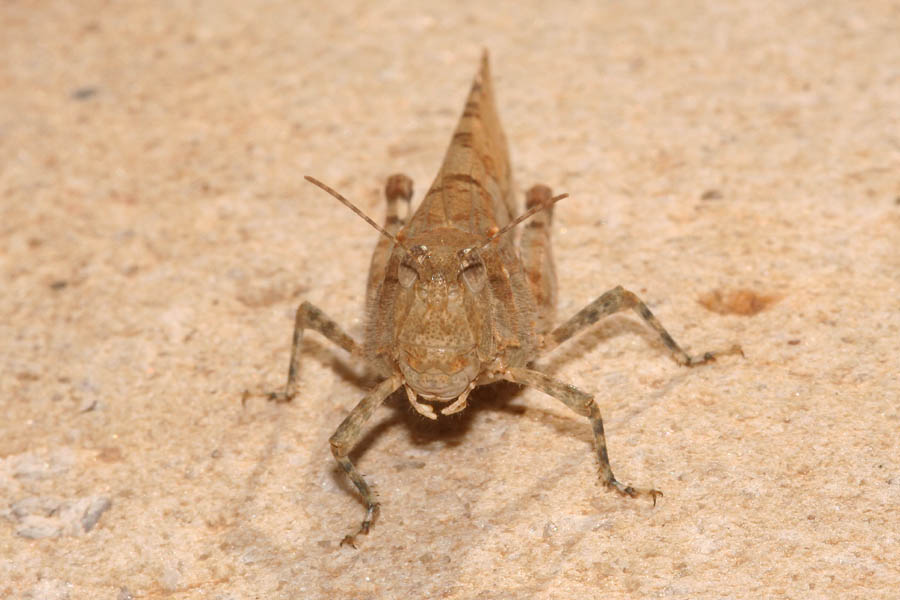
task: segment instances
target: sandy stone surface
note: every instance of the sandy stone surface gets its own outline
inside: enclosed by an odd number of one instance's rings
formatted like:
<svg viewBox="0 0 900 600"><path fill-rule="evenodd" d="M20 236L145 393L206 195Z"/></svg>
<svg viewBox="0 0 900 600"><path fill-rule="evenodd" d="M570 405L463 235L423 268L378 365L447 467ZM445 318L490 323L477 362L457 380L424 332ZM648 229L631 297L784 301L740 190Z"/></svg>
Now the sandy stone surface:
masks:
<svg viewBox="0 0 900 600"><path fill-rule="evenodd" d="M891 598L900 590L900 70L900 13L895 2L583 2L457 3L265 2L220 0L193 3L3 2L0 13L0 597L45 599L212 598ZM362 519L363 507L330 456L327 438L374 380L317 334L308 335L300 397L282 406L254 394L283 386L295 306L308 298L361 338L365 273L376 232L301 177L311 173L337 188L380 221L385 211L380 189L389 173L405 171L422 194L437 170L484 46L490 49L500 110L519 191L538 181L571 194L554 216L562 318L619 283L641 295L679 342L694 352L741 343L747 354L691 370L679 367L633 315L614 316L542 361L549 373L595 393L605 418L613 467L622 480L664 490L658 505L620 498L598 486L588 422L537 391L502 387L479 392L464 413L433 425L395 398L377 413L354 458L381 493L382 517L357 550L337 544Z"/></svg>

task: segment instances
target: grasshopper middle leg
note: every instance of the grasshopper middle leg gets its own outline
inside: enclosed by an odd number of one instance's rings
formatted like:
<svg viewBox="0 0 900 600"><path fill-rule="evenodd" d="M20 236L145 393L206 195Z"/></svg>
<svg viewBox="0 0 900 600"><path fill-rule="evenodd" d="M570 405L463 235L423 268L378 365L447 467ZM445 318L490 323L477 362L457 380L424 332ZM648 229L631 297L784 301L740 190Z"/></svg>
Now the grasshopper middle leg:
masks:
<svg viewBox="0 0 900 600"><path fill-rule="evenodd" d="M305 301L298 307L295 318L295 324L292 341L292 348L287 381L283 391L269 393L269 399L281 402L288 402L296 395L298 383L304 331L309 328L317 331L330 340L353 355L362 356L362 347L351 337L332 319L314 305Z"/></svg>
<svg viewBox="0 0 900 600"><path fill-rule="evenodd" d="M709 351L696 355L690 355L680 347L639 297L618 285L596 299L563 324L552 331L545 341L542 353L546 353L604 317L609 316L626 309L633 309L641 318L646 323L657 332L661 340L676 361L685 366L696 366L712 361L718 356L732 354L743 354L740 346L736 344L725 350L717 351Z"/></svg>

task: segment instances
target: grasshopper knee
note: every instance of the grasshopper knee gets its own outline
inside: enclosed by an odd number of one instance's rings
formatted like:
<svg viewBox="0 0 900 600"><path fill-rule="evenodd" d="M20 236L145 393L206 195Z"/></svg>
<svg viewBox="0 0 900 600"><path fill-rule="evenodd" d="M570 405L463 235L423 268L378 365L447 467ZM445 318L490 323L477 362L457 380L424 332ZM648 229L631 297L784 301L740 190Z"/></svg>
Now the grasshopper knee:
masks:
<svg viewBox="0 0 900 600"><path fill-rule="evenodd" d="M599 410L592 396L589 396L585 398L579 398L570 405L573 411L582 416L591 418L595 413L599 413Z"/></svg>
<svg viewBox="0 0 900 600"><path fill-rule="evenodd" d="M411 199L413 192L413 180L404 174L398 173L388 177L385 187L385 195L389 202L398 199L402 199L408 201Z"/></svg>
<svg viewBox="0 0 900 600"><path fill-rule="evenodd" d="M329 440L329 442L333 456L340 461L340 459L346 457L349 452L349 448L343 439L336 439L338 435L333 435Z"/></svg>
<svg viewBox="0 0 900 600"><path fill-rule="evenodd" d="M526 210L530 209L536 206L547 206L544 213L548 222L551 220L553 210L552 195L552 188L542 184L536 184L529 189L526 193Z"/></svg>

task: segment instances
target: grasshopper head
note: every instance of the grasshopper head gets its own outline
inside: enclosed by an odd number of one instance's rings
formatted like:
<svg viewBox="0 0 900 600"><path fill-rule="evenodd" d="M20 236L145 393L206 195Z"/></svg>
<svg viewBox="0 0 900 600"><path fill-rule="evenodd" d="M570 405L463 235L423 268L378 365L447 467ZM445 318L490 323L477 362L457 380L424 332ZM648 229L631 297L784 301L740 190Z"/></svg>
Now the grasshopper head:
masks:
<svg viewBox="0 0 900 600"><path fill-rule="evenodd" d="M453 232L446 232L432 244L421 243L411 246L399 262L397 276L400 285L403 314L397 314L398 334L396 340L398 348L397 359L407 385L414 393L430 400L447 401L457 399L473 387L473 383L482 370L478 349L481 341L484 299L480 297L487 283L487 272L479 250L472 244L450 243Z"/></svg>

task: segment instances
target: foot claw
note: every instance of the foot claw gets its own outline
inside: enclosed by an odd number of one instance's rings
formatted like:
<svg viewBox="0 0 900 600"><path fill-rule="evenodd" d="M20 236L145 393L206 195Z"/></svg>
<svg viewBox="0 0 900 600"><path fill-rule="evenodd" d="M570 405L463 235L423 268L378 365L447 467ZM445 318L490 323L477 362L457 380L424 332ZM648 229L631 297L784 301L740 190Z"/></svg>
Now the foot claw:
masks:
<svg viewBox="0 0 900 600"><path fill-rule="evenodd" d="M283 391L277 392L270 392L267 397L267 400L272 401L279 403L285 403L289 402L293 399L294 395L293 394L289 394Z"/></svg>
<svg viewBox="0 0 900 600"><path fill-rule="evenodd" d="M340 546L349 545L355 549L357 549L355 541L357 536L362 535L367 535L373 522L379 511L380 504L374 503L368 508L366 519L361 524L357 532L352 535L348 534L340 541Z"/></svg>
<svg viewBox="0 0 900 600"><path fill-rule="evenodd" d="M242 407L245 407L249 399L257 397L263 397L268 401L274 401L280 403L290 402L294 396L294 393L288 394L283 391L272 392L245 390L242 392L241 403Z"/></svg>
<svg viewBox="0 0 900 600"><path fill-rule="evenodd" d="M735 344L726 350L716 351L708 351L701 355L691 356L688 357L688 362L684 363L686 366L690 367L702 365L712 362L716 362L718 357L738 354L744 357L744 352L739 344Z"/></svg>
<svg viewBox="0 0 900 600"><path fill-rule="evenodd" d="M344 536L339 545L340 546L348 545L357 550L356 541L357 536L362 535L366 535L369 533L370 523L368 522L364 522L359 529L356 534L351 535L349 534Z"/></svg>
<svg viewBox="0 0 900 600"><path fill-rule="evenodd" d="M624 485L616 480L613 480L607 483L607 487L611 488L617 491L620 495L627 496L631 498L635 498L649 495L655 507L657 498L664 495L661 491L651 488L635 488L629 485Z"/></svg>

